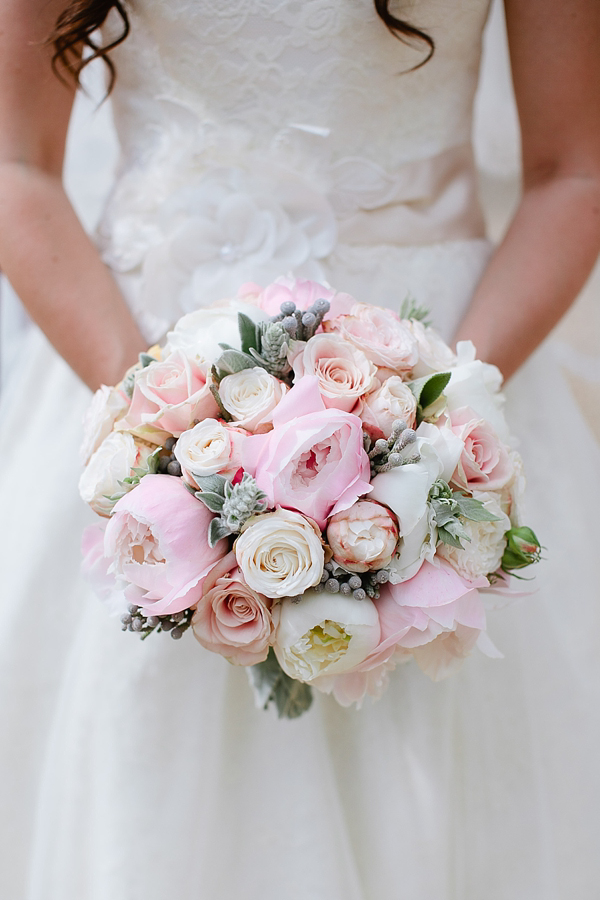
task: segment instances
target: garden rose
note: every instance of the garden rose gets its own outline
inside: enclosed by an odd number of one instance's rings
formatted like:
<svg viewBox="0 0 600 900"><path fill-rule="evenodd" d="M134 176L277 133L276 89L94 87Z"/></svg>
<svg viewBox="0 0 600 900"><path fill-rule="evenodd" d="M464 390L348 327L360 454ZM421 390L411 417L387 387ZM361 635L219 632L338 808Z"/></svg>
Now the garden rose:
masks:
<svg viewBox="0 0 600 900"><path fill-rule="evenodd" d="M241 466L241 451L243 442L247 436L242 430L228 426L214 418L208 418L199 423L191 429L182 433L174 449L175 456L181 466L184 480L193 487L199 488L195 478L219 473L226 477L232 478Z"/></svg>
<svg viewBox="0 0 600 900"><path fill-rule="evenodd" d="M209 547L207 534L212 515L185 487L181 479L166 475L149 475L143 477L139 484L117 502L105 532L105 555L114 559L114 573L127 583L126 593L129 600L155 615L178 612L196 604L201 595L204 579L216 562L225 555L227 548L226 541L221 541L213 548Z"/></svg>
<svg viewBox="0 0 600 900"><path fill-rule="evenodd" d="M142 467L154 449L136 442L130 433L112 432L103 441L91 457L79 480L79 491L82 498L99 515L109 517L115 503L108 498L122 490L121 482L126 478L131 476L133 467Z"/></svg>
<svg viewBox="0 0 600 900"><path fill-rule="evenodd" d="M465 520L461 523L471 539L470 543L464 540L462 549L445 544L440 544L437 555L447 560L460 576L469 581L474 581L478 578L494 572L499 568L506 544L505 534L511 527L510 519L502 510L498 496L491 493L474 491L472 497L481 501L487 510L498 517L497 521L481 522Z"/></svg>
<svg viewBox="0 0 600 900"><path fill-rule="evenodd" d="M246 582L252 589L272 599L299 595L320 582L325 560L325 554L320 532L314 523L298 513L282 508L249 518L234 545L237 562Z"/></svg>
<svg viewBox="0 0 600 900"><path fill-rule="evenodd" d="M177 350L183 351L186 356L212 363L223 353L220 343L226 343L236 349L241 349L238 322L238 314L243 313L257 323L267 317L255 305L238 301L229 301L227 306L220 306L199 309L180 318L172 331L168 333L165 355Z"/></svg>
<svg viewBox="0 0 600 900"><path fill-rule="evenodd" d="M224 407L229 412L236 424L252 432L269 430L272 422L272 413L289 388L259 365L224 377L219 386L219 393Z"/></svg>
<svg viewBox="0 0 600 900"><path fill-rule="evenodd" d="M253 475L259 487L267 496L271 507L278 505L298 510L316 521L320 528L324 528L329 516L349 507L362 495L370 491L370 463L363 447L361 422L356 416L341 410L326 408L321 397L317 377L307 375L287 393L275 411L273 418L274 429L267 434L250 436L243 445L242 456L243 468Z"/></svg>
<svg viewBox="0 0 600 900"><path fill-rule="evenodd" d="M85 465L106 437L111 433L114 423L128 409L129 403L125 396L115 388L102 385L95 393L90 404L85 413L83 425L83 437L80 452L81 462Z"/></svg>
<svg viewBox="0 0 600 900"><path fill-rule="evenodd" d="M389 438L392 432L392 427L395 421L402 420L411 428L415 428L417 404L414 394L399 376L391 376L378 388L363 398L362 409L358 414L369 433L375 438L383 437Z"/></svg>
<svg viewBox="0 0 600 900"><path fill-rule="evenodd" d="M358 572L365 572L371 569L384 568L390 563L398 542L398 526L389 510L378 503L368 500L359 500L351 507L331 517L327 526L327 541L333 553L334 560L349 571Z"/></svg>
<svg viewBox="0 0 600 900"><path fill-rule="evenodd" d="M458 363L456 355L442 339L434 329L426 326L420 321L414 319L409 321L403 320L416 340L419 358L412 370L411 377L418 378L438 372L446 372Z"/></svg>
<svg viewBox="0 0 600 900"><path fill-rule="evenodd" d="M370 360L377 365L390 369L397 373L405 373L411 370L418 360L417 342L411 332L393 311L358 303L351 308L350 315L343 315L331 320L324 322L324 330L337 333L354 344L365 353Z"/></svg>
<svg viewBox="0 0 600 900"><path fill-rule="evenodd" d="M499 490L508 484L514 473L509 449L500 441L489 423L480 418L468 406L450 412L450 422L453 432L463 441L463 450L452 479L459 488L470 491L476 489L490 491Z"/></svg>
<svg viewBox="0 0 600 900"><path fill-rule="evenodd" d="M379 618L374 604L367 598L361 601L337 594L308 591L297 604L286 599L274 609L276 629L273 645L278 660L282 668L290 677L309 683L316 681L316 687L320 677L337 675L351 670L364 660L379 642L380 634Z"/></svg>
<svg viewBox="0 0 600 900"><path fill-rule="evenodd" d="M132 399L129 411L123 422L127 428L148 425L156 426L177 437L197 420L216 415L219 409L210 391L210 384L201 365L188 357L180 350L174 350L164 361L154 363L136 372Z"/></svg>
<svg viewBox="0 0 600 900"><path fill-rule="evenodd" d="M334 335L317 334L304 345L300 344L299 351L293 359L293 367L296 380L311 374L318 378L320 392L326 407L341 409L351 413L357 403L376 383L376 368L367 358L363 352L350 343Z"/></svg>
<svg viewBox="0 0 600 900"><path fill-rule="evenodd" d="M245 582L239 569L235 568L231 572L217 579L213 587L204 593L197 606L192 622L193 633L202 646L225 657L232 663L238 665L253 665L265 660L268 654L273 625L270 610L270 602L249 587Z"/></svg>

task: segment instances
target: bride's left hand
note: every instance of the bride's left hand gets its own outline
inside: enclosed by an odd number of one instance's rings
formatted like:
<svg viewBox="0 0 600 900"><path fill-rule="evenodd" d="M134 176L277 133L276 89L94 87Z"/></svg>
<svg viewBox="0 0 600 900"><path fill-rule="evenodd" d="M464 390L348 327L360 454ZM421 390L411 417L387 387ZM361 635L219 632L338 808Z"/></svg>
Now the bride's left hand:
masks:
<svg viewBox="0 0 600 900"><path fill-rule="evenodd" d="M514 85L522 133L523 189L521 202L505 237L491 259L456 337L473 340L481 357L497 365L508 379L547 335L576 298L600 253L600 2L590 0L504 0Z"/></svg>

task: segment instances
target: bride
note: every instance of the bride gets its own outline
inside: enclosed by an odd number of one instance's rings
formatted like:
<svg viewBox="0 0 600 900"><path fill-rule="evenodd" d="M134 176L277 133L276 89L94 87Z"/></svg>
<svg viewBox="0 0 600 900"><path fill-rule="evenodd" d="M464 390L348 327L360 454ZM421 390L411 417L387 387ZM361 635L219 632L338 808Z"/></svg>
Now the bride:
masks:
<svg viewBox="0 0 600 900"><path fill-rule="evenodd" d="M600 7L595 0L506 0L505 7L523 140L523 197L504 241L493 253L484 235L470 142L472 107L488 0L421 0L393 6L385 0L194 0L0 0L0 266L37 324L3 402L0 435L2 511L0 653L2 897L32 900L232 900L238 897L295 900L522 900L597 897L600 820L597 579L593 543L600 500L597 447L561 373L539 345L572 302L594 264L600 245ZM267 283L286 271L328 282L360 299L396 307L408 291L429 308L444 337L467 338L510 379L508 413L521 442L530 481L528 519L548 547L536 594L490 618L490 631L505 660L473 656L453 679L435 685L408 665L395 673L385 697L357 712L320 695L310 714L288 722L253 708L244 672L187 641L135 641L122 633L79 579L79 538L89 516L77 495L79 426L91 389L116 382L141 351L185 311L231 295L244 280ZM94 241L81 228L60 184L64 146L80 52L100 25L108 70L122 158L114 189Z"/></svg>

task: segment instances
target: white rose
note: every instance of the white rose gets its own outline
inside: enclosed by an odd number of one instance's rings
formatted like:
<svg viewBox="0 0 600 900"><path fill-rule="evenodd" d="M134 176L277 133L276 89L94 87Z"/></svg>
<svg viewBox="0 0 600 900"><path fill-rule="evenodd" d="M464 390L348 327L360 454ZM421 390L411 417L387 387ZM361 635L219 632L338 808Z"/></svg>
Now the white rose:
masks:
<svg viewBox="0 0 600 900"><path fill-rule="evenodd" d="M90 505L95 512L102 516L109 517L114 505L108 498L122 490L120 482L131 475L133 468L142 465L154 449L136 443L132 435L124 432L113 432L106 437L99 447L93 454L79 480L79 491L83 500Z"/></svg>
<svg viewBox="0 0 600 900"><path fill-rule="evenodd" d="M419 320L411 320L406 323L417 342L419 358L412 371L412 378L419 378L433 373L447 371L456 365L457 359L456 355L442 339L434 329L423 325Z"/></svg>
<svg viewBox="0 0 600 900"><path fill-rule="evenodd" d="M475 349L471 342L460 342L457 346L457 366L451 370L451 378L444 391L448 411L452 412L463 407L469 407L481 418L490 424L500 439L505 443L509 443L510 437L508 427L502 409L505 397L500 392L502 376L498 368L475 358Z"/></svg>
<svg viewBox="0 0 600 900"><path fill-rule="evenodd" d="M261 367L257 366L223 377L219 387L219 393L224 407L231 415L236 424L253 432L267 429L272 420L271 414L287 391L288 387Z"/></svg>
<svg viewBox="0 0 600 900"><path fill-rule="evenodd" d="M125 397L113 387L102 385L95 393L85 414L83 422L83 436L80 454L82 465L86 464L105 438L109 435L115 422L128 408L129 404Z"/></svg>
<svg viewBox="0 0 600 900"><path fill-rule="evenodd" d="M324 550L320 532L313 522L296 512L281 508L272 512L255 516L248 520L234 546L237 561L246 582L252 589L273 599L300 595L320 581L324 565Z"/></svg>
<svg viewBox="0 0 600 900"><path fill-rule="evenodd" d="M241 430L229 427L215 419L209 417L180 435L174 450L174 455L181 466L184 478L189 485L199 487L194 478L216 474L233 477L241 466L241 448L246 436Z"/></svg>
<svg viewBox="0 0 600 900"><path fill-rule="evenodd" d="M473 497L482 502L487 510L498 517L498 520L490 522L477 522L463 519L461 523L471 539L469 543L463 539L463 550L446 544L440 544L437 551L439 556L444 557L462 577L470 581L494 572L499 568L506 544L504 535L511 527L510 519L502 510L499 501L499 496L491 492L474 492Z"/></svg>
<svg viewBox="0 0 600 900"><path fill-rule="evenodd" d="M367 395L364 399L360 418L367 427L389 438L392 432L392 427L395 421L402 420L411 428L415 428L417 404L414 394L399 376L393 376L388 378L380 388Z"/></svg>
<svg viewBox="0 0 600 900"><path fill-rule="evenodd" d="M304 346L300 345L300 351L292 360L296 381L306 375L315 375L319 381L319 389L326 407L334 407L348 412L352 412L358 400L371 390L376 383L377 369L362 351L348 341L335 335L319 334L311 338Z"/></svg>
<svg viewBox="0 0 600 900"><path fill-rule="evenodd" d="M282 668L290 677L305 682L311 682L321 676L329 676L349 672L361 663L378 645L380 638L379 617L374 604L367 598L361 601L349 597L310 590L295 604L287 598L273 610L277 629L273 645L278 660Z"/></svg>
<svg viewBox="0 0 600 900"><path fill-rule="evenodd" d="M256 306L238 301L229 301L227 306L199 309L182 317L167 336L167 342L164 352L165 357L175 350L182 350L188 356L199 358L213 363L223 352L220 343L226 343L235 348L240 349L240 340L238 324L238 313L242 312L256 322L266 319L265 314Z"/></svg>

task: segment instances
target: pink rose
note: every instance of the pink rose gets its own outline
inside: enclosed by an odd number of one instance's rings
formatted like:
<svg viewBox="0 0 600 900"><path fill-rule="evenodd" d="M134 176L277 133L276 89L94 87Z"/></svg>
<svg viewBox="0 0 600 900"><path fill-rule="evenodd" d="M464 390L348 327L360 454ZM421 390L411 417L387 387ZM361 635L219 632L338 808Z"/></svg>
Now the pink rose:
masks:
<svg viewBox="0 0 600 900"><path fill-rule="evenodd" d="M403 420L409 428L416 428L416 417L417 403L414 395L410 389L399 376L394 375L388 378L381 387L364 397L359 415L369 433L375 438L390 438L394 421Z"/></svg>
<svg viewBox="0 0 600 900"><path fill-rule="evenodd" d="M292 301L298 309L305 310L317 300L322 299L328 300L332 306L325 318L349 312L352 307L357 302L349 294L339 293L314 281L281 277L264 289L255 283L245 283L238 292L238 298L256 305L269 315L276 315L280 313L281 304L286 301Z"/></svg>
<svg viewBox="0 0 600 900"><path fill-rule="evenodd" d="M300 349L293 361L293 367L296 381L308 375L313 375L318 378L320 392L326 407L341 409L351 413L358 402L376 383L377 370L364 353L349 342L334 335L317 334L304 345L300 344Z"/></svg>
<svg viewBox="0 0 600 900"><path fill-rule="evenodd" d="M329 516L350 506L362 495L370 491L370 463L363 446L361 422L356 416L341 410L326 408L320 395L318 379L307 375L289 391L278 406L273 417L274 429L266 434L247 437L242 449L242 465L255 479L259 488L267 495L270 507L281 506L296 510L313 519L323 530Z"/></svg>
<svg viewBox="0 0 600 900"><path fill-rule="evenodd" d="M136 372L132 400L128 414L122 421L129 428L135 429L140 426L154 425L175 436L179 435L188 429L197 421L218 415L218 407L210 391L209 383L202 368L198 362L189 358L180 350L175 350L162 362L156 362Z"/></svg>
<svg viewBox="0 0 600 900"><path fill-rule="evenodd" d="M468 491L474 490L493 491L502 489L514 475L514 468L509 449L500 441L490 424L477 416L471 408L464 407L450 412L450 422L453 433L463 441L464 448L452 479L455 484Z"/></svg>
<svg viewBox="0 0 600 900"><path fill-rule="evenodd" d="M323 323L323 329L328 332L335 332L349 340L365 353L370 360L378 366L393 370L396 373L408 373L418 360L418 352L417 341L408 328L393 311L374 306L358 303L353 306L349 315L342 315Z"/></svg>
<svg viewBox="0 0 600 900"><path fill-rule="evenodd" d="M192 622L194 635L202 646L227 658L232 664L248 666L264 661L267 657L273 628L269 601L251 589L244 580L239 569L235 568L219 578L210 589L204 593L197 606Z"/></svg>
<svg viewBox="0 0 600 900"><path fill-rule="evenodd" d="M227 551L227 542L221 541L213 548L209 547L207 535L212 513L185 488L181 479L167 475L145 475L139 484L117 502L106 528L104 546L105 556L112 558L114 573L127 582L126 593L129 600L156 615L181 611L195 604L201 597L204 579L214 565Z"/></svg>
<svg viewBox="0 0 600 900"><path fill-rule="evenodd" d="M383 568L389 564L396 549L399 536L397 523L389 509L372 500L359 500L353 506L332 516L327 525L327 540L336 562L350 571L359 572Z"/></svg>

